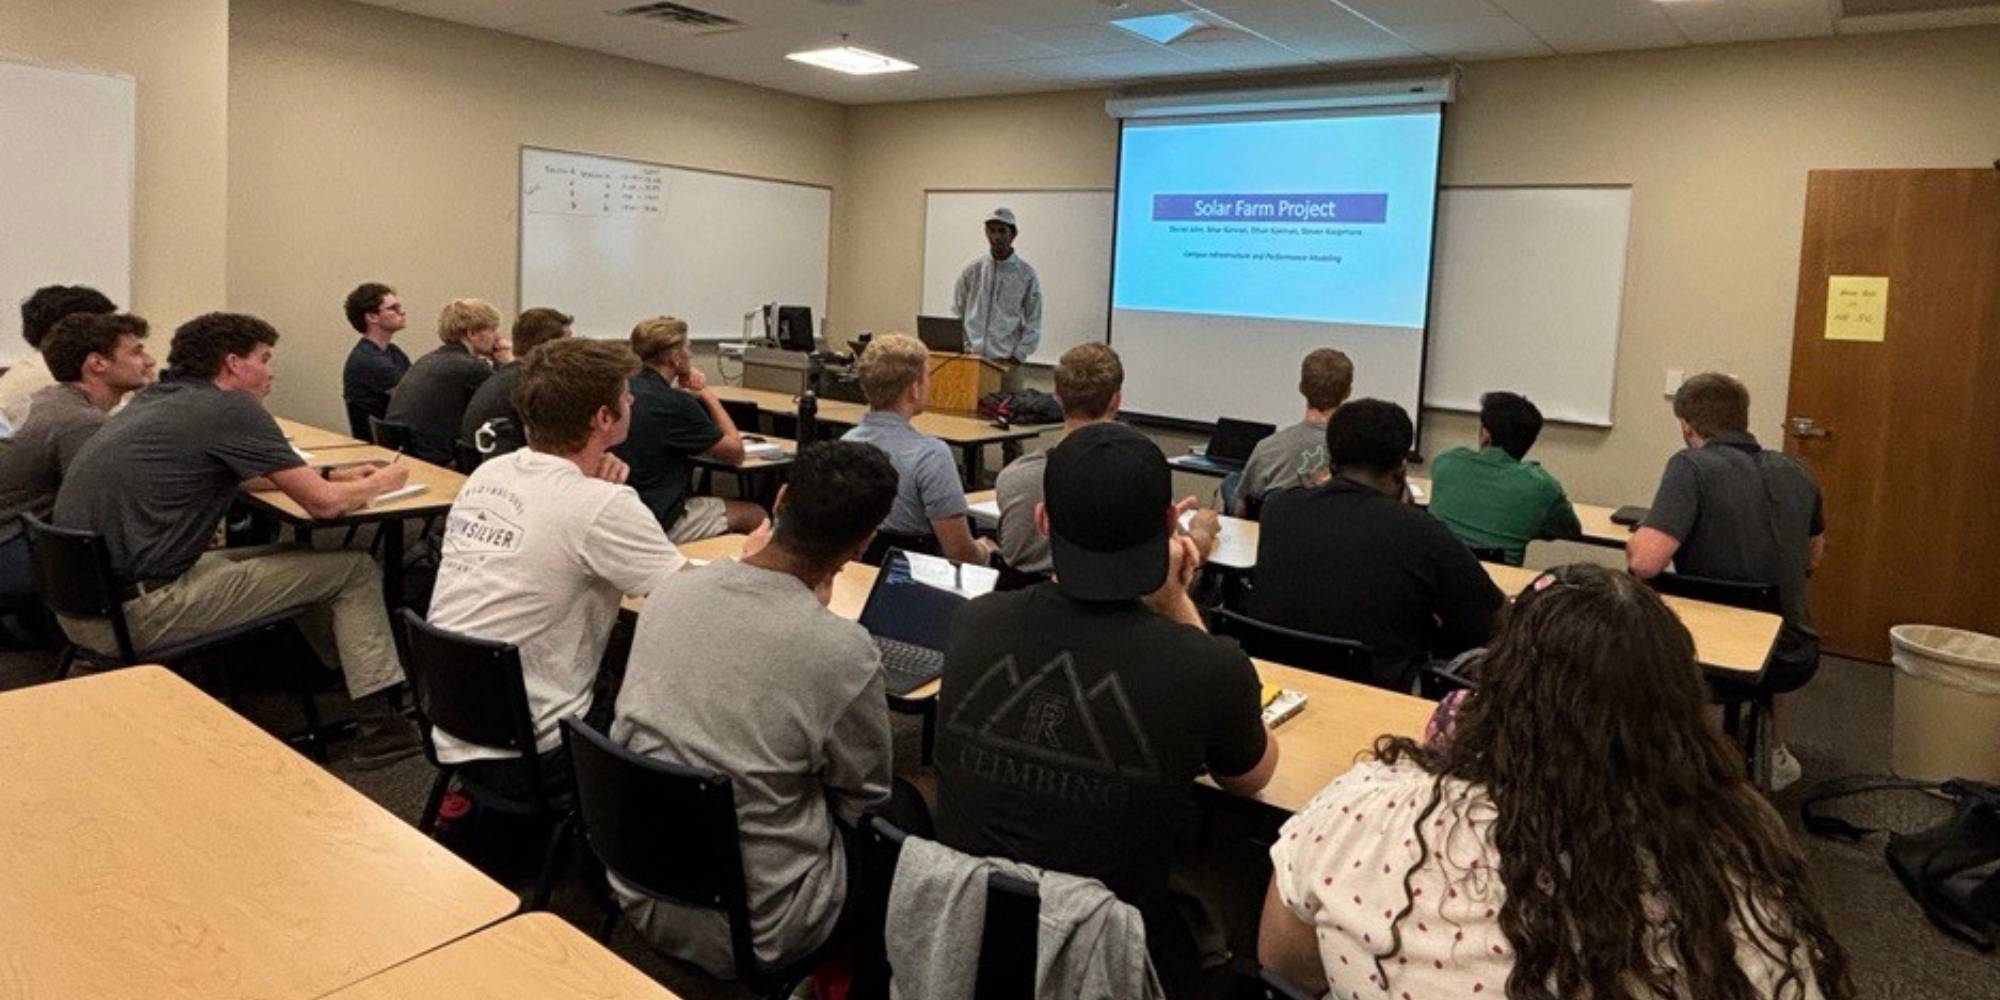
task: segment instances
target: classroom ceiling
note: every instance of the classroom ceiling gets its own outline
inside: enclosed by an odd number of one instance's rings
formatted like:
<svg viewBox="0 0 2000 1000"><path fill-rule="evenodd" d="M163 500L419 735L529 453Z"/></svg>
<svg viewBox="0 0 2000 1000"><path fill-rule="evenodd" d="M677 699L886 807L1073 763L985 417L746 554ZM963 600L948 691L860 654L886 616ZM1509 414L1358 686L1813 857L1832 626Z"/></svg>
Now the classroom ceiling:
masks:
<svg viewBox="0 0 2000 1000"><path fill-rule="evenodd" d="M688 27L617 14L646 0L360 0L372 4L847 104L1058 90L1209 76L1253 75L1289 69L1348 68L1390 63L1441 63L1993 23L2000 23L2000 0L1316 0L678 0L680 5L740 22L740 27ZM852 44L917 63L920 71L870 77L850 77L785 60L787 52L844 44ZM1165 12L1190 12L1214 26L1164 47L1107 25L1111 19Z"/></svg>

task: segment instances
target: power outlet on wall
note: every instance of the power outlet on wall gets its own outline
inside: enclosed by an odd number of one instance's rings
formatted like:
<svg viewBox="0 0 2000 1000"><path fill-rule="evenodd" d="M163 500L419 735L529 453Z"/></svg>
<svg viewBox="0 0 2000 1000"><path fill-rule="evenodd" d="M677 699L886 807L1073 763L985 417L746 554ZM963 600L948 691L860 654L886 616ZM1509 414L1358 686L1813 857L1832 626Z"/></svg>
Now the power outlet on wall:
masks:
<svg viewBox="0 0 2000 1000"><path fill-rule="evenodd" d="M1663 394L1666 398L1672 398L1685 380L1684 370L1678 369L1668 369L1665 373L1665 378Z"/></svg>

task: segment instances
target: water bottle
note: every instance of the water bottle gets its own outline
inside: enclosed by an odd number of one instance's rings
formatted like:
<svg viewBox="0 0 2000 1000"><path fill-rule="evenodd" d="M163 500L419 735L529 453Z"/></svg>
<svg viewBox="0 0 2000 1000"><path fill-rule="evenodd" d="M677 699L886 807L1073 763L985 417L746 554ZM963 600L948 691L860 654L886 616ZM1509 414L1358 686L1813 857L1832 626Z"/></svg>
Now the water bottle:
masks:
<svg viewBox="0 0 2000 1000"><path fill-rule="evenodd" d="M801 449L817 440L817 399L812 389L808 388L799 396L797 416L797 441Z"/></svg>

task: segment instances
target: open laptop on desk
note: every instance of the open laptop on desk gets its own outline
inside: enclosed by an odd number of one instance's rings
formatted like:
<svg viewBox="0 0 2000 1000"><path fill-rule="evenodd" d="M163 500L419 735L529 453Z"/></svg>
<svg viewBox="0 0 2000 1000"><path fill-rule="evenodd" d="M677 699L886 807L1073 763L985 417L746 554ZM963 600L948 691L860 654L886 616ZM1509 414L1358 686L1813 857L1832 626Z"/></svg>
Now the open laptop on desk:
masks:
<svg viewBox="0 0 2000 1000"><path fill-rule="evenodd" d="M999 573L987 567L964 564L941 557L890 549L885 556L858 621L870 633L881 652L886 690L892 695L904 695L940 677L952 617L964 602L993 590Z"/></svg>
<svg viewBox="0 0 2000 1000"><path fill-rule="evenodd" d="M1218 419L1208 444L1202 452L1181 458L1177 464L1210 468L1224 473L1242 471L1257 443L1276 432L1276 425L1223 417Z"/></svg>
<svg viewBox="0 0 2000 1000"><path fill-rule="evenodd" d="M962 320L956 317L918 316L917 321L918 338L932 351L966 354L966 336Z"/></svg>

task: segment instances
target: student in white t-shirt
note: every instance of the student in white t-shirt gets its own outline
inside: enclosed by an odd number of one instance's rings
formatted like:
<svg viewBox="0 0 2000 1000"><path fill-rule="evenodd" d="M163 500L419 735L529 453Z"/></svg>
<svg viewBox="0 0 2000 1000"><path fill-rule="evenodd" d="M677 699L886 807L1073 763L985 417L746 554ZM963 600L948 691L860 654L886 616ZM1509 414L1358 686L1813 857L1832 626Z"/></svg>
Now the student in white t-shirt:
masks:
<svg viewBox="0 0 2000 1000"><path fill-rule="evenodd" d="M1802 856L1777 813L1747 780L1743 759L1704 713L1708 696L1687 630L1651 589L1625 573L1575 564L1544 573L1517 599L1478 669L1479 688L1462 701L1448 728L1429 744L1386 736L1376 754L1331 783L1285 825L1271 851L1273 875L1260 924L1259 961L1311 990L1341 997L1662 996L1727 1000L1845 998L1855 995L1845 956L1811 890Z"/></svg>
<svg viewBox="0 0 2000 1000"><path fill-rule="evenodd" d="M648 594L658 578L687 564L632 488L622 485L628 469L608 451L626 438L632 401L627 385L639 362L623 344L567 338L546 344L527 359L513 397L527 431L528 447L488 461L469 477L449 512L428 622L438 627L475 638L513 643L519 648L538 750L546 754L560 747L559 720L591 712L596 676L624 594ZM512 757L508 752L461 742L442 730L433 730L439 761L454 764ZM509 767L481 775L507 787Z"/></svg>

